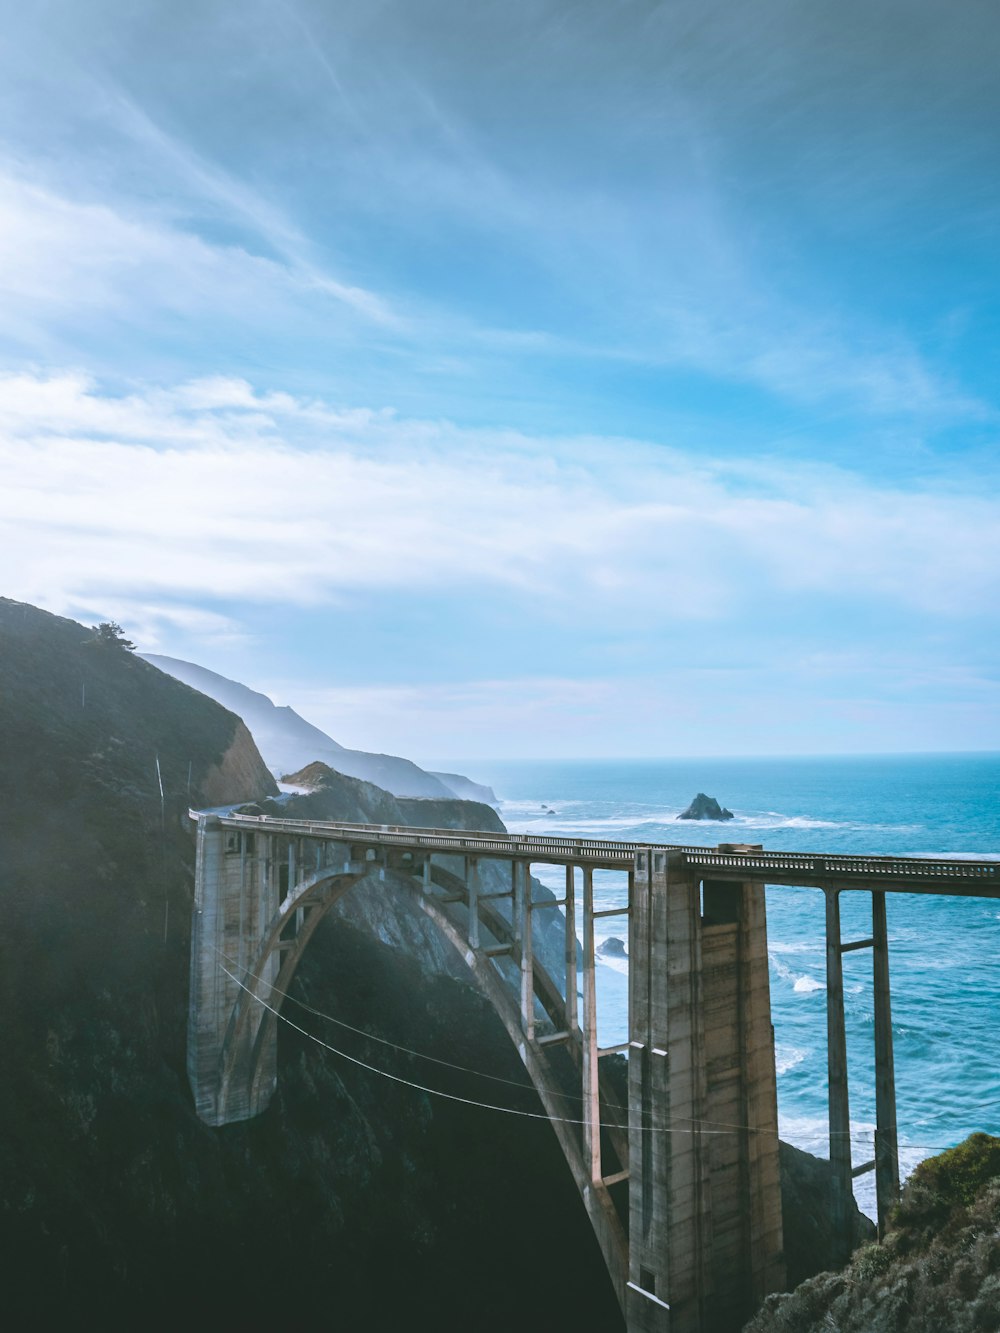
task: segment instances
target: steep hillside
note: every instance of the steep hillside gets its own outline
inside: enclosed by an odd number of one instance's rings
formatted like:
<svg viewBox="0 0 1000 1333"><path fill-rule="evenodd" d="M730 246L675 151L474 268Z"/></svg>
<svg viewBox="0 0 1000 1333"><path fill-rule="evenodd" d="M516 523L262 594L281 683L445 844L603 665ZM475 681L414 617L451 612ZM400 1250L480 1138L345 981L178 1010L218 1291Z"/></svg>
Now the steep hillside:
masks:
<svg viewBox="0 0 1000 1333"><path fill-rule="evenodd" d="M397 795L412 797L449 797L455 795L448 786L410 761L400 757L346 749L288 707L278 707L266 696L199 666L166 656L147 654L145 660L210 697L236 713L245 721L267 763L277 775L289 773L312 761L322 761L343 774L373 783Z"/></svg>
<svg viewBox="0 0 1000 1333"><path fill-rule="evenodd" d="M379 1074L520 1110L541 1110L498 1020L466 984L401 884L366 878L322 923L296 977L280 1042L280 1084L269 1111L254 1121L211 1131L195 1117L184 1071L193 852L187 805L238 802L314 817L500 828L490 807L459 801L402 801L371 785L316 767L317 791L272 807L274 786L240 721L224 709L80 626L10 602L0 602L0 1004L4 1057L0 1094L0 1228L4 1313L12 1327L261 1326L329 1322L374 1333L402 1328L615 1330L621 1324L596 1244L550 1128L541 1122L444 1100ZM821 1219L824 1193L819 1187L802 1204ZM822 1266L822 1227L806 1264ZM804 1234L803 1213L791 1210L788 1226ZM476 1069L508 1082L489 1081L452 1066Z"/></svg>
<svg viewBox="0 0 1000 1333"><path fill-rule="evenodd" d="M5 1066L0 1088L0 1251L4 1260L3 1309L11 1327L260 1326L275 1321L376 1330L414 1327L504 1329L522 1324L526 1296L541 1326L616 1328L619 1320L596 1245L550 1129L542 1123L447 1102L361 1069L292 1028L282 1029L280 1087L269 1111L255 1121L211 1131L195 1118L184 1070L193 851L186 805L269 798L273 785L236 717L120 648L92 643L90 630L6 601L0 607L0 1005ZM493 1102L498 1086L367 1040L318 1016L325 1013L396 1044L524 1084L524 1071L494 1017L467 986L431 972L409 954L332 914L319 929L296 980L296 996L319 1012L296 1011L296 1022L321 1041L390 1074ZM531 1090L504 1086L503 1101L513 1109L539 1109ZM342 817L392 796L357 789ZM551 1283L551 1271L572 1272L572 1281Z"/></svg>
<svg viewBox="0 0 1000 1333"><path fill-rule="evenodd" d="M1000 1139L977 1133L953 1150L919 1164L904 1187L901 1201L882 1246L864 1246L841 1273L821 1273L788 1295L770 1297L746 1333L954 1333L986 1333L1000 1328Z"/></svg>
<svg viewBox="0 0 1000 1333"><path fill-rule="evenodd" d="M491 787L473 781L463 775L449 772L439 772L433 771L431 775L441 781L450 792L460 799L474 801L494 806L498 805L498 798Z"/></svg>

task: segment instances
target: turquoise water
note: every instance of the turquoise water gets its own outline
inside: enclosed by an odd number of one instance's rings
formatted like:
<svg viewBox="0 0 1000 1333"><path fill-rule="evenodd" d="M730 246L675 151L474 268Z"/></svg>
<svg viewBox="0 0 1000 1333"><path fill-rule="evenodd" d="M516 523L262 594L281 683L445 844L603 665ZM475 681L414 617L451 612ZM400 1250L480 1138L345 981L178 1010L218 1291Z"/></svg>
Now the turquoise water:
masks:
<svg viewBox="0 0 1000 1333"><path fill-rule="evenodd" d="M899 757L495 763L465 762L461 769L492 785L502 803L501 814L509 830L711 845L721 841L749 841L772 849L1000 857L1000 754ZM888 920L901 1163L904 1172L930 1153L952 1145L976 1129L1000 1134L1000 901L888 895ZM776 887L767 890L769 950L778 1075L779 1112L783 1137L818 1154L827 1155L823 896L815 890ZM870 950L844 955L854 1163L870 1160L874 1120L873 1035ZM613 1044L627 1036L627 963L609 958L599 969L599 1021L602 1043ZM676 816L699 790L715 796L737 816L724 824L676 822ZM841 897L844 940L870 936L870 895L848 892ZM608 873L594 877L599 907L621 905L627 892L624 875ZM872 1214L874 1181L870 1174L855 1182L859 1204ZM598 921L598 938L624 934L621 921ZM535 866L534 874L558 889L562 872Z"/></svg>

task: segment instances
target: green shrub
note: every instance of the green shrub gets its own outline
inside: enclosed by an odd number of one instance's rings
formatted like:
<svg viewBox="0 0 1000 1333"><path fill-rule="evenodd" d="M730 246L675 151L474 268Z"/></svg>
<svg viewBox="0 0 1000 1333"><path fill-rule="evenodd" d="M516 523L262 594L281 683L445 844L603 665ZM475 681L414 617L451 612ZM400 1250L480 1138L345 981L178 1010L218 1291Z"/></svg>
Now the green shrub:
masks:
<svg viewBox="0 0 1000 1333"><path fill-rule="evenodd" d="M989 1180L1000 1177L1000 1139L983 1133L974 1133L961 1144L918 1165L907 1184L906 1194L917 1192L935 1197L946 1208L970 1206ZM901 1211L905 1212L906 1201L905 1194Z"/></svg>

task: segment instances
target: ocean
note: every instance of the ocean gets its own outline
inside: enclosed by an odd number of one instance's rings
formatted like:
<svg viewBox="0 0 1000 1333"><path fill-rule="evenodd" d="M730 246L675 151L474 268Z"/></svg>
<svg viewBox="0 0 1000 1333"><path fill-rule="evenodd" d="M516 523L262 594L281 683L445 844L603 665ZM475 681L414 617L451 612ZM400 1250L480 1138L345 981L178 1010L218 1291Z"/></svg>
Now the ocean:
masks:
<svg viewBox="0 0 1000 1333"><path fill-rule="evenodd" d="M1000 754L985 753L862 757L547 762L459 761L454 767L495 788L502 818L511 831L706 845L734 841L761 843L768 850L1000 857ZM923 1158L955 1144L977 1129L1000 1134L1000 901L889 894L887 904L901 1170L904 1174ZM824 904L819 890L776 887L767 889L768 939L781 1137L822 1157L827 1155ZM874 1091L871 951L843 956L854 1164L873 1157ZM608 957L597 968L601 1044L613 1045L627 1037L627 960ZM843 940L871 935L870 895L860 892L841 895ZM736 816L725 823L678 822L676 818L699 790L715 797ZM595 874L595 898L600 908L623 905L627 889L623 873ZM874 1177L870 1172L854 1182L859 1206L874 1217ZM620 918L597 922L598 940L625 934ZM563 872L536 865L532 873L558 891Z"/></svg>

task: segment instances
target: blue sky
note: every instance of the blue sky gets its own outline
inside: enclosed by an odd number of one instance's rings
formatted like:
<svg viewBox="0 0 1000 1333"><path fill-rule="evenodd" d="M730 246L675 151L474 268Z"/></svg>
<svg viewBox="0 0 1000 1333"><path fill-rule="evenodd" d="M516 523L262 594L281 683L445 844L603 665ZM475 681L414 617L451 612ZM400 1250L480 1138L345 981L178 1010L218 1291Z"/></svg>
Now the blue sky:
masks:
<svg viewBox="0 0 1000 1333"><path fill-rule="evenodd" d="M6 593L84 620L117 618L145 648L198 661L293 705L344 743L424 758L775 753L1000 748L997 672L1000 223L1000 19L993 4L691 2L374 3L55 0L5 8L0 52L0 548Z"/></svg>

